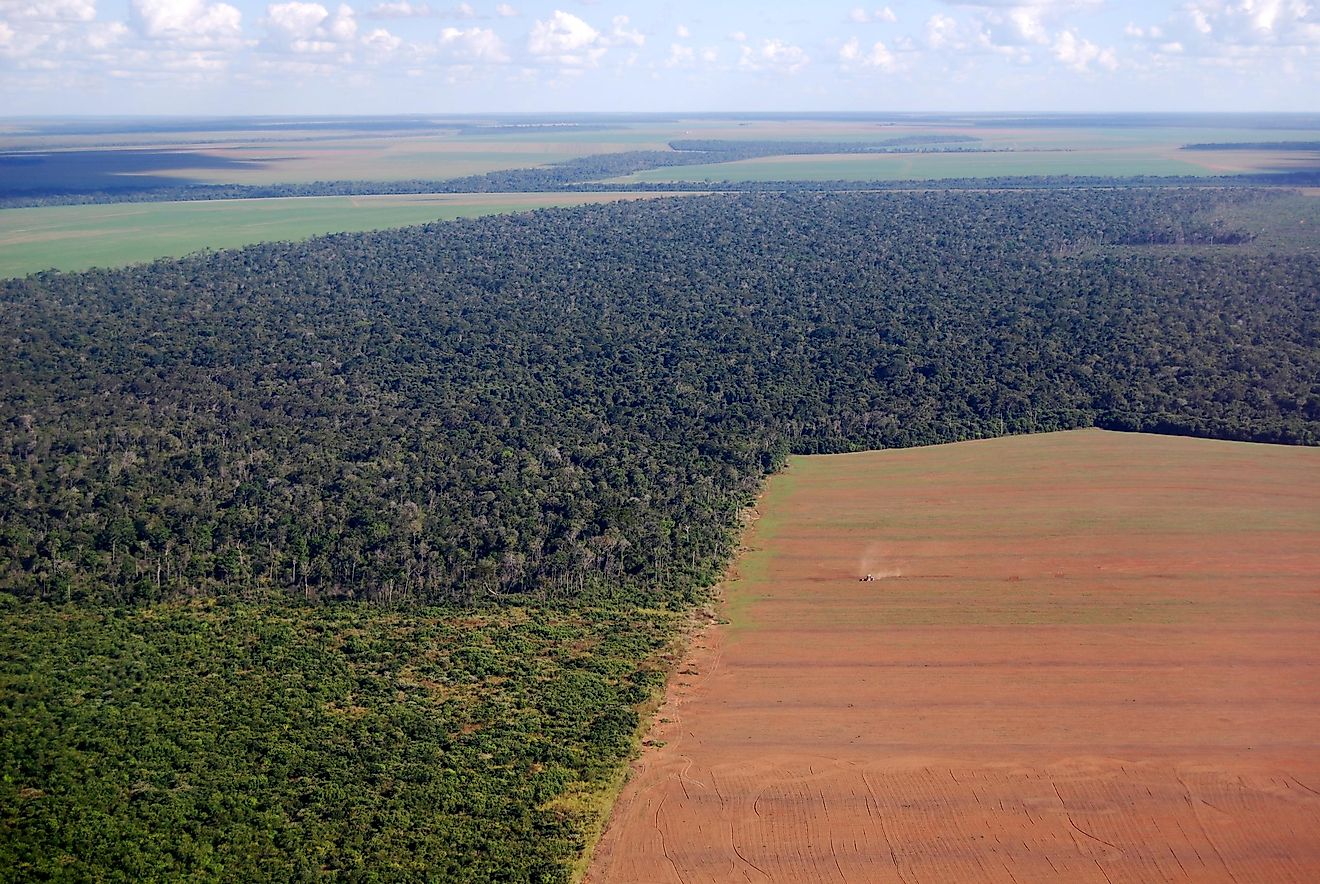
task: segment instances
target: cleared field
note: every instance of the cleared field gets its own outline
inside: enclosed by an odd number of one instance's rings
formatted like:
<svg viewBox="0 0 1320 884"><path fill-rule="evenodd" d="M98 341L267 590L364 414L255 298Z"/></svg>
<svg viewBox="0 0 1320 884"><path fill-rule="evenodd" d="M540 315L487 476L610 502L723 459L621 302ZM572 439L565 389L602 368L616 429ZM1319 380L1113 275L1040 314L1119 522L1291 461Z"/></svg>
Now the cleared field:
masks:
<svg viewBox="0 0 1320 884"><path fill-rule="evenodd" d="M11 277L48 269L71 271L97 267L115 267L167 257L175 257L203 249L233 248L265 241L296 240L327 233L373 230L428 222L549 207L674 195L633 192L566 194L545 193L404 195L349 197L327 197L65 206L0 210L0 277Z"/></svg>
<svg viewBox="0 0 1320 884"><path fill-rule="evenodd" d="M1320 467L1318 450L1090 431L796 460L769 484L727 594L732 626L700 634L679 667L649 742L595 855L590 881L704 882L711 881L1312 881L1320 879Z"/></svg>
<svg viewBox="0 0 1320 884"><path fill-rule="evenodd" d="M508 169L536 167L591 153L626 149L614 144L569 145L540 143L461 142L432 138L403 138L392 140L237 142L220 145L189 143L155 147L62 149L39 155L21 155L0 166L0 182L8 188L36 187L93 189L201 184L265 185L334 180L364 180L447 179Z"/></svg>
<svg viewBox="0 0 1320 884"><path fill-rule="evenodd" d="M222 173L199 170L181 170L164 174L212 184L232 183L253 185L355 179L381 181L416 179L442 180L508 169L536 167L582 155L588 151L565 151L562 146L489 144L472 145L412 140L395 143L338 144L327 146L303 145L282 147L252 146L228 148L220 155L251 164L247 168L226 170Z"/></svg>
<svg viewBox="0 0 1320 884"><path fill-rule="evenodd" d="M117 132L97 135L15 126L0 132L0 190L89 190L198 184L271 185L333 180L449 179L501 170L537 167L591 154L639 150L665 150L670 141L686 138L753 141L817 141L846 143L947 135L968 136L992 153L790 156L639 172L620 181L891 180L1043 174L1108 175L1198 175L1314 167L1317 158L1292 152L1248 151L1212 152L1179 150L1187 143L1316 140L1316 130L1118 125L1114 126L1022 125L1022 120L952 118L915 121L687 118L580 125L436 125L421 131L339 128L309 130L275 124L262 128Z"/></svg>
<svg viewBox="0 0 1320 884"><path fill-rule="evenodd" d="M718 180L813 180L826 177L848 180L887 180L1041 174L1108 175L1180 175L1213 174L1315 166L1315 158L1287 152L1191 152L1178 150L1183 144L1204 140L1261 140L1261 132L1183 129L1123 130L1024 130L958 126L914 126L789 122L735 126L680 121L670 124L635 125L615 130L511 133L494 136L435 136L317 142L231 144L220 149L198 144L199 167L162 170L152 174L207 183L272 184L348 179L393 180L417 178L444 179L507 169L541 166L591 154L636 150L665 150L670 140L693 137L739 140L811 140L859 142L928 135L964 135L980 139L982 146L1006 153L960 154L915 154L880 157L837 155L814 157L779 157L636 173L627 181ZM1274 140L1315 140L1316 132L1269 133ZM216 159L227 163L221 170L205 165ZM738 169L729 178L719 173L732 167ZM833 174L840 163L847 172Z"/></svg>
<svg viewBox="0 0 1320 884"><path fill-rule="evenodd" d="M1174 155L1172 150L1140 148L1107 149L1074 149L872 155L840 154L767 157L721 164L707 164L647 170L612 180L617 183L692 181L719 181L894 180L1037 175L1122 176L1139 175L1208 175L1216 172L1202 164Z"/></svg>
<svg viewBox="0 0 1320 884"><path fill-rule="evenodd" d="M325 144L239 145L216 151L201 150L204 154L247 163L247 167L215 171L204 168L169 170L158 174L207 183L267 184L338 180L362 180L383 181L413 179L441 180L503 170L537 167L591 154L639 149L636 144L610 140L610 134L596 132L593 139L574 142L545 140L545 136L485 140L440 138L436 137L334 142ZM664 149L663 142L642 146Z"/></svg>
<svg viewBox="0 0 1320 884"><path fill-rule="evenodd" d="M977 139L982 147L1014 152L1010 155L792 157L640 173L627 181L808 179L837 178L860 180L1036 174L1191 174L1269 169L1298 164L1299 156L1233 152L1235 156L1179 151L1185 143L1316 140L1315 128L1250 128L1211 124L1163 125L1158 119L1122 118L1109 125L1079 125L1065 117L1035 119L948 115L887 119L767 119L702 117L564 122L558 125L462 120L371 119L357 126L345 119L318 126L297 118L207 127L115 128L99 133L29 120L0 127L0 155L0 175L0 189L96 189L200 183L269 184L337 180L445 179L508 169L536 167L590 154L636 150L664 150L669 141L686 138L731 140L855 142L957 134Z"/></svg>
<svg viewBox="0 0 1320 884"><path fill-rule="evenodd" d="M1212 142L1315 141L1316 131L1312 129L1263 129L1192 126L1051 127L1047 126L1016 128L1010 125L987 124L966 130L970 134L977 134L990 146L1021 150L1037 148L1074 149L1146 148L1176 150L1187 144Z"/></svg>

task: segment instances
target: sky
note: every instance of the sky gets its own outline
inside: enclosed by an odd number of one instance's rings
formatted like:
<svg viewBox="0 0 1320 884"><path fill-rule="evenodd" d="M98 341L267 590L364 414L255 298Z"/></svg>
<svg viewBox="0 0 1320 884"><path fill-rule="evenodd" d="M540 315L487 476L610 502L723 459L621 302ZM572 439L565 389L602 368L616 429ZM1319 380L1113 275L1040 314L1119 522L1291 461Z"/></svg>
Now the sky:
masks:
<svg viewBox="0 0 1320 884"><path fill-rule="evenodd" d="M550 2L471 0L288 0L0 0L0 116L43 114L237 114L774 111L1320 111L1320 0L889 0L885 3L682 0L554 0Z"/></svg>

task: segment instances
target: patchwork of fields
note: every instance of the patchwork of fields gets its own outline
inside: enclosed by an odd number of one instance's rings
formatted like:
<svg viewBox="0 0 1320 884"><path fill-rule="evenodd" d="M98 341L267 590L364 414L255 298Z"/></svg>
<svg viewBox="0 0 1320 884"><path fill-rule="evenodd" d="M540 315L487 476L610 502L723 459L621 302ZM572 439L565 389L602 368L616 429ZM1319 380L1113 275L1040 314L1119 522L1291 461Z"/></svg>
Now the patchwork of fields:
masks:
<svg viewBox="0 0 1320 884"><path fill-rule="evenodd" d="M983 152L962 151L882 155L830 155L773 157L720 164L686 166L642 171L613 181L617 183L650 183L680 181L714 182L843 180L848 181L890 181L1036 175L1115 176L1150 175L1175 176L1216 174L1204 166L1162 151L1121 149L1087 150L1046 150Z"/></svg>
<svg viewBox="0 0 1320 884"><path fill-rule="evenodd" d="M1270 150L1182 151L1189 143L1315 142L1317 130L1302 128L1251 128L1248 118L1136 118L1117 121L952 115L881 118L640 117L555 123L460 119L397 118L354 121L198 121L143 129L14 122L0 128L0 195L50 194L214 185L313 188L315 182L443 181L512 170L539 169L590 155L669 150L670 143L689 139L769 144L807 142L823 145L918 142L923 138L958 138L959 151L925 153L777 155L720 163L654 168L616 177L627 168L599 176L615 183L726 182L896 181L1015 176L1204 176L1314 169L1315 152ZM497 193L454 200L423 195L401 199L283 198L191 204L171 203L59 206L36 209L0 209L0 277L46 269L75 270L98 266L118 266L210 248L216 249L337 232L377 229L478 214L585 202L599 197L526 193L502 199Z"/></svg>
<svg viewBox="0 0 1320 884"><path fill-rule="evenodd" d="M553 135L471 137L454 135L396 133L373 135L350 131L295 135L290 133L238 131L221 133L179 132L168 137L136 132L110 144L88 137L45 137L38 140L0 134L0 184L24 187L39 185L68 188L133 187L175 183L260 185L335 180L390 181L415 178L438 180L508 169L535 167L591 154L664 146L664 141L612 139L602 134L587 140L567 140Z"/></svg>
<svg viewBox="0 0 1320 884"><path fill-rule="evenodd" d="M677 672L645 752L596 854L591 881L987 881L1307 881L1320 875L1320 572L1320 451L1090 430L905 450L797 459L770 483L727 595L732 626L699 635Z"/></svg>

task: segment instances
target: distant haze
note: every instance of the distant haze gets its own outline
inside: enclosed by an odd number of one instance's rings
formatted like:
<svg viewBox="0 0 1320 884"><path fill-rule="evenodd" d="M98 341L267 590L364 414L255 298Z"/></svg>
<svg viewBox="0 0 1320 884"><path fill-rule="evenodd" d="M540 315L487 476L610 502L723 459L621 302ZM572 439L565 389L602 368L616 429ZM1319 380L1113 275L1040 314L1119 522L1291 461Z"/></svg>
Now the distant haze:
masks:
<svg viewBox="0 0 1320 884"><path fill-rule="evenodd" d="M887 3L675 2L660 4L598 0L543 2L372 0L350 3L241 0L0 0L0 112L7 114L257 114L785 110L878 111L1317 111L1320 103L1320 4L1294 0L1158 0L1146 4L1118 0L891 0Z"/></svg>

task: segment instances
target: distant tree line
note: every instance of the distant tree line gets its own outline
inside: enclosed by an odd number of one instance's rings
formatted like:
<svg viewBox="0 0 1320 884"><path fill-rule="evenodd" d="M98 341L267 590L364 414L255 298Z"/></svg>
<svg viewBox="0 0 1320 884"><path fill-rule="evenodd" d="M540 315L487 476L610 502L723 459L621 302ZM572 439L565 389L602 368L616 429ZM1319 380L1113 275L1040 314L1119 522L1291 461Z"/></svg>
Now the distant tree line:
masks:
<svg viewBox="0 0 1320 884"><path fill-rule="evenodd" d="M1264 142L1226 142L1196 143L1184 145L1181 149L1197 151L1226 151L1249 150L1280 151L1320 151L1320 141L1266 141Z"/></svg>
<svg viewBox="0 0 1320 884"><path fill-rule="evenodd" d="M113 271L40 275L0 285L6 331L0 342L0 588L28 598L121 602L269 587L300 596L443 601L622 598L679 605L716 577L736 541L739 512L789 452L833 452L1092 426L1307 444L1320 440L1320 265L1302 255L1125 247L1122 243L1233 242L1221 218L1271 198L1260 191L1122 190L886 194L748 194L591 206L260 246Z"/></svg>
<svg viewBox="0 0 1320 884"><path fill-rule="evenodd" d="M185 185L171 187L0 197L0 209L40 206L327 196L369 196L373 195L554 192L643 192L806 193L935 190L1030 190L1096 188L1271 188L1320 187L1320 170L1297 170L1286 172L1214 176L1004 176L868 181L849 180L817 181L684 181L625 184L599 181L555 182L556 174L542 176L537 169L497 172L457 179L412 179L389 181L323 181L274 185Z"/></svg>
<svg viewBox="0 0 1320 884"><path fill-rule="evenodd" d="M174 151L79 151L65 157L109 174L118 170L123 184L101 189L81 178L77 184L53 183L40 177L0 189L0 207L56 204L48 200L79 202L156 201L164 199L211 199L321 195L360 195L370 193L537 191L564 189L576 183L630 174L642 170L684 165L722 163L780 154L938 151L949 149L938 145L976 140L965 136L903 137L873 142L750 141L716 140L670 143L670 150L632 151L589 155L529 169L515 169L451 179L392 182L352 182L336 181L281 185L204 185L168 182L159 177L137 177L160 168L182 168L191 155ZM40 154L10 154L9 163L40 163ZM242 164L216 156L204 157L217 168Z"/></svg>
<svg viewBox="0 0 1320 884"><path fill-rule="evenodd" d="M946 151L949 145L979 144L980 139L968 135L944 134L940 135L910 135L881 140L847 142L799 140L774 140L682 139L670 141L667 145L675 152L701 152L711 155L700 161L704 163L726 161L715 158L723 154L737 159L782 155L900 153L927 152L931 150Z"/></svg>
<svg viewBox="0 0 1320 884"><path fill-rule="evenodd" d="M384 181L340 180L261 185L221 184L217 185L137 186L94 190L49 187L0 189L0 208L135 202L446 193L656 191L688 192L715 189L726 192L845 191L1008 188L1021 189L1093 187L1133 187L1320 186L1320 167L1276 172L1213 176L1004 176L894 181L692 181L613 184L609 180L652 169L723 163L775 155L961 152L1007 152L1000 149L960 146L977 141L969 136L939 135L935 136L905 136L879 141L851 142L675 140L666 151L630 151L590 155L534 168L513 169L448 179L411 179Z"/></svg>

